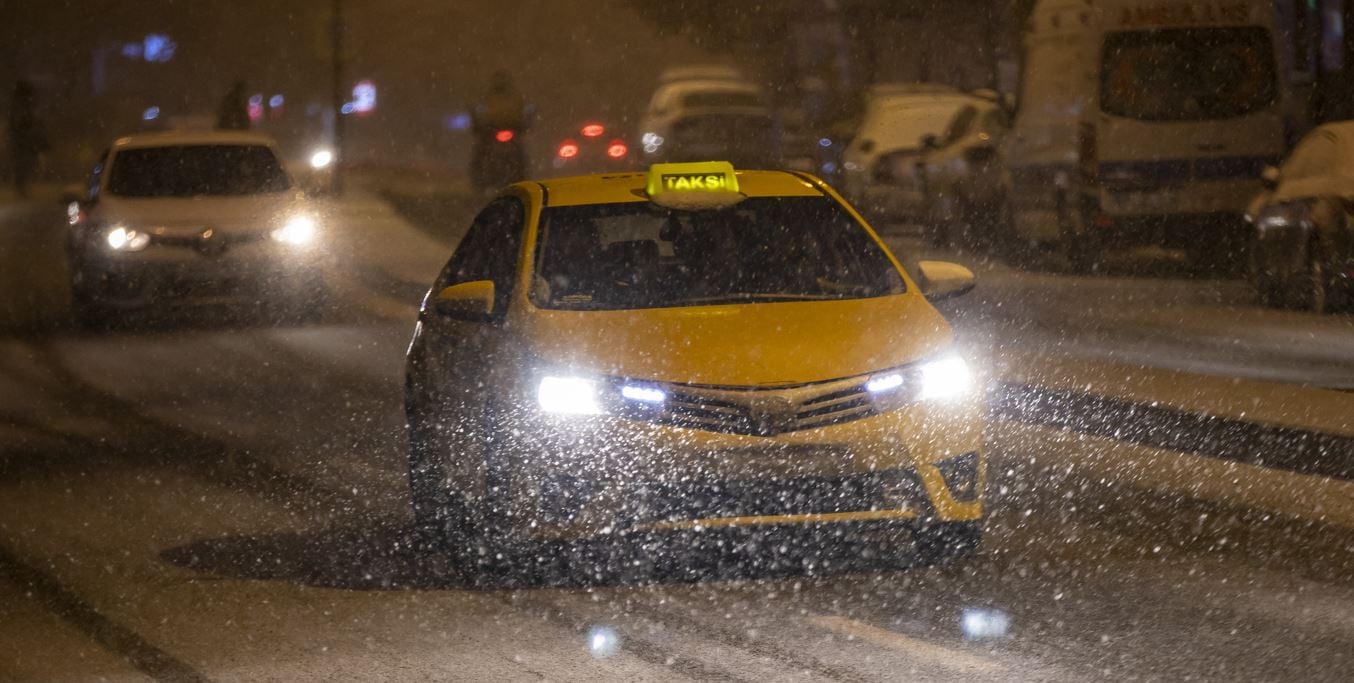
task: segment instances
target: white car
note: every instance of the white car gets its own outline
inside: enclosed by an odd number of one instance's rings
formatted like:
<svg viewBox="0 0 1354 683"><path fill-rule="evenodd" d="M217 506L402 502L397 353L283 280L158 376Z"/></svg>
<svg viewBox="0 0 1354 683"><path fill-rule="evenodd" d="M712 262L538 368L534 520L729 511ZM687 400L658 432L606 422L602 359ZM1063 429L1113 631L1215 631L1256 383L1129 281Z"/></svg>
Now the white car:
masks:
<svg viewBox="0 0 1354 683"><path fill-rule="evenodd" d="M729 160L741 167L760 168L775 164L776 156L774 122L771 110L761 89L750 82L728 78L699 78L662 82L656 90L640 126L639 139L645 163L722 159Z"/></svg>
<svg viewBox="0 0 1354 683"><path fill-rule="evenodd" d="M913 177L915 164L926 150L925 141L929 136L940 137L960 110L967 105L982 102L981 98L938 86L923 86L911 88L900 86L877 86L869 91L860 126L843 155L843 186L847 195L860 209L878 218L913 220L920 218L925 199L920 186Z"/></svg>
<svg viewBox="0 0 1354 683"><path fill-rule="evenodd" d="M324 259L318 215L283 166L273 142L265 136L243 132L197 131L144 134L120 138L101 157L90 177L87 197L68 206L70 229L68 243L72 277L72 301L75 314L83 322L104 322L117 314L152 305L238 301L267 306L282 301L289 305L318 306L324 297Z"/></svg>
<svg viewBox="0 0 1354 683"><path fill-rule="evenodd" d="M1023 34L1021 101L1002 149L1007 172L1010 225L1020 243L1052 249L1071 270L1095 270L1107 252L1148 245L1185 250L1190 260L1207 271L1225 271L1244 261L1246 230L1242 215L1249 197L1262 190L1261 170L1276 163L1284 150L1290 100L1283 33L1276 21L1275 3L1265 0L1231 0L1221 3L1165 3L1155 0L1040 0L1033 8Z"/></svg>

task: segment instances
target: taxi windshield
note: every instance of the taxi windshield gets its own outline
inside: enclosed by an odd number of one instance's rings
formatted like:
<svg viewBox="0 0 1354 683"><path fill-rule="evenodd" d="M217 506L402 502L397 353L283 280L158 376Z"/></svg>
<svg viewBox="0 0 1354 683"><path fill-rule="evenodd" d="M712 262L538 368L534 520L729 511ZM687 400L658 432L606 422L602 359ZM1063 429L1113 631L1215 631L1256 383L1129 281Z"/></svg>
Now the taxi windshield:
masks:
<svg viewBox="0 0 1354 683"><path fill-rule="evenodd" d="M729 209L697 211L670 210L646 203L549 208L543 213L532 296L535 305L552 309L607 310L763 302L852 299L885 296L905 292L904 281L888 256L859 223L828 197L750 198Z"/></svg>

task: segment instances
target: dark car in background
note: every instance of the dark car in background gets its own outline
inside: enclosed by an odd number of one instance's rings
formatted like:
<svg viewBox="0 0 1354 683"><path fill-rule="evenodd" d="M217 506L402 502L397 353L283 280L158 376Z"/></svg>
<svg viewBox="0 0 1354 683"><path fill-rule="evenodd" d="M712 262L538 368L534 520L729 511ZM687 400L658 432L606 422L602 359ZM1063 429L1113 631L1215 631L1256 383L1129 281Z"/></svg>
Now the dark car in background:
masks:
<svg viewBox="0 0 1354 683"><path fill-rule="evenodd" d="M998 150L1009 129L1010 121L1007 109L994 95L989 99L976 100L964 106L957 112L942 136L925 140L922 155L916 162L916 178L924 196L923 229L931 243L989 249L996 247L1002 239L999 223L1003 198L1001 161Z"/></svg>
<svg viewBox="0 0 1354 683"><path fill-rule="evenodd" d="M551 161L551 169L554 175L575 175L621 171L633 169L633 157L630 144L621 134L620 128L597 121L589 121L579 125L560 139L555 145Z"/></svg>

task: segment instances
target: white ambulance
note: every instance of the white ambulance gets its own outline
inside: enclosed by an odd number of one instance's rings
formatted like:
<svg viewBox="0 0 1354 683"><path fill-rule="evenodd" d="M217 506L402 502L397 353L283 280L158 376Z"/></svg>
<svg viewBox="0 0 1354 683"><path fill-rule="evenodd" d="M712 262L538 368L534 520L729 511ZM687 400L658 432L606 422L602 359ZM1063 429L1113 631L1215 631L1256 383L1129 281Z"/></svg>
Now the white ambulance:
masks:
<svg viewBox="0 0 1354 683"><path fill-rule="evenodd" d="M1194 261L1216 267L1244 262L1245 227L1242 216L1248 200L1261 189L1262 169L1279 161L1286 141L1286 90L1274 26L1274 5L1260 0L1040 0L1026 26L1018 109L1005 148L1008 205L1014 237L1023 244L1056 248L1073 268L1094 269L1107 248L1151 243L1186 250Z"/></svg>

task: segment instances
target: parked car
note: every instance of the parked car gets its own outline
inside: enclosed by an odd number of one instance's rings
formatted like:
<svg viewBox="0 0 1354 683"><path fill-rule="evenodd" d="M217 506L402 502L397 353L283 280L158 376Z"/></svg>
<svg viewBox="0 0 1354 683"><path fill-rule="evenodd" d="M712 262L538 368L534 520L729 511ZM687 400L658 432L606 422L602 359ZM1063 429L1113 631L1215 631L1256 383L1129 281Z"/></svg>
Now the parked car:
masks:
<svg viewBox="0 0 1354 683"><path fill-rule="evenodd" d="M1009 129L1009 114L1001 102L995 97L986 101L976 101L965 105L958 111L941 137L924 140L924 151L916 163L918 179L925 203L923 229L927 237L935 244L954 244L974 248L996 248L1005 237L1000 228L1003 201L1002 166L998 151Z"/></svg>
<svg viewBox="0 0 1354 683"><path fill-rule="evenodd" d="M1320 313L1350 305L1354 288L1354 120L1320 126L1302 139L1280 168L1266 168L1263 177L1267 189L1254 199L1246 215L1251 227L1249 276L1264 305L1298 308Z"/></svg>
<svg viewBox="0 0 1354 683"><path fill-rule="evenodd" d="M872 87L867 94L861 121L843 155L842 188L857 207L873 217L886 220L915 221L923 217L924 198L916 173L916 163L925 151L924 141L930 136L940 137L959 111L978 99L948 87L922 84L910 87L897 85Z"/></svg>
<svg viewBox="0 0 1354 683"><path fill-rule="evenodd" d="M1183 248L1197 264L1216 269L1236 260L1246 236L1242 215L1248 198L1260 190L1260 170L1276 162L1284 150L1286 93L1272 1L1236 0L1224 11L1188 11L1197 5L1165 5L1157 0L1040 0L1026 23L1019 104L1005 151L1011 187L1008 193L1012 228L1028 244L1050 247L1074 270L1094 270L1106 249L1147 245Z"/></svg>
<svg viewBox="0 0 1354 683"><path fill-rule="evenodd" d="M772 112L759 86L728 74L664 81L660 83L640 124L640 141L645 163L695 161L714 159L728 160L743 168L763 168L776 165L778 160L776 129Z"/></svg>

